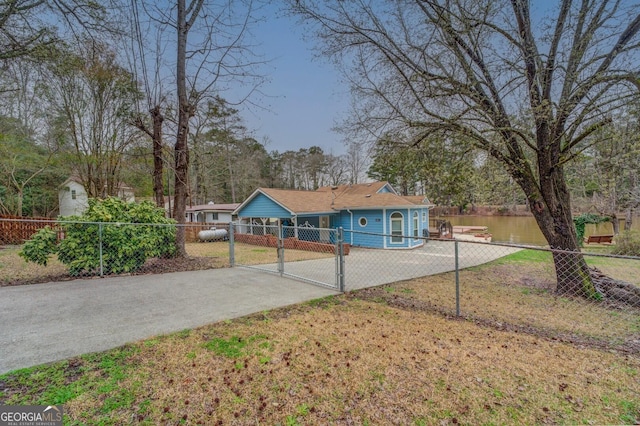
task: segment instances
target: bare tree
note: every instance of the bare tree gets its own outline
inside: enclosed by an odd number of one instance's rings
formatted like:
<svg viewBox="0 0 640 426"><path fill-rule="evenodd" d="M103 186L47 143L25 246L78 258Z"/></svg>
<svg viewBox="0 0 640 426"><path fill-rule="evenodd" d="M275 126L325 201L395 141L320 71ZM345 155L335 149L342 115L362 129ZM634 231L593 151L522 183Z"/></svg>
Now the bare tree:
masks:
<svg viewBox="0 0 640 426"><path fill-rule="evenodd" d="M349 165L344 156L336 156L332 154L329 154L325 157L326 161L326 167L325 171L328 183L331 186L335 186L344 184L348 182L348 175Z"/></svg>
<svg viewBox="0 0 640 426"><path fill-rule="evenodd" d="M531 4L526 0L400 0L382 3L357 0L347 2L292 0L292 9L313 25L324 44L324 52L345 64L358 107L353 125L377 135L390 130L406 133L416 145L433 133L465 137L499 161L523 190L537 222L549 245L562 250L554 253L558 292L599 298L579 250L571 214L570 198L564 171L565 164L586 147L589 135L606 123L611 113L639 95L638 32L640 28L639 5L616 0L584 1L561 0L543 16L532 17Z"/></svg>
<svg viewBox="0 0 640 426"><path fill-rule="evenodd" d="M154 198L157 206L164 208L164 189L163 178L165 146L163 140L163 124L165 120L164 110L168 90L165 83L166 77L161 74L163 68L162 59L164 48L163 40L166 32L166 25L159 24L156 20L149 19L144 3L133 0L130 7L124 7L125 15L123 20L129 24L130 31L123 32L130 35L131 48L127 52L130 69L142 87L146 103L146 113L137 112L132 118L132 124L150 138L152 143L153 170L152 175ZM139 11L139 2L143 7L143 11Z"/></svg>
<svg viewBox="0 0 640 426"><path fill-rule="evenodd" d="M0 2L0 60L10 60L20 57L30 55L39 50L43 50L59 42L60 40L56 26L59 25L72 31L78 26L87 30L101 26L105 9L98 2L78 0L53 0L49 1L37 0L9 0Z"/></svg>
<svg viewBox="0 0 640 426"><path fill-rule="evenodd" d="M630 230L633 214L640 204L640 183L638 177L640 173L640 137L636 111L625 112L613 118L613 123L593 135L600 141L589 151L590 157L588 163L583 161L583 167L589 170L591 182L597 183L597 187L592 196L592 204L600 214L610 217L615 234L619 234L619 223L618 212L625 211L625 230Z"/></svg>
<svg viewBox="0 0 640 426"><path fill-rule="evenodd" d="M122 183L120 177L123 154L137 139L136 133L128 124L127 120L139 96L136 86L132 84L131 75L117 64L114 50L103 44L89 40L78 49L82 52L77 54L71 51L59 51L51 64L51 84L46 92L47 98L51 105L50 118L56 134L70 154L70 159L74 166L74 171L81 180L90 198L117 194Z"/></svg>
<svg viewBox="0 0 640 426"><path fill-rule="evenodd" d="M348 143L348 150L347 148L346 158L349 165L349 183L354 184L360 183L365 176L368 165L369 151L368 147L365 143L353 140Z"/></svg>
<svg viewBox="0 0 640 426"><path fill-rule="evenodd" d="M170 49L163 51L163 69L166 74L169 64L173 69L177 120L174 150L174 173L175 177L173 215L180 225L184 223L187 200L189 196L189 147L188 142L190 121L204 100L211 96L224 93L232 84L240 82L246 90L234 103L244 102L264 80L257 69L264 61L254 55L254 47L249 40L249 29L255 21L255 12L252 1L217 2L204 0L177 0L167 5L149 1L144 3L146 17L158 26L172 29L159 35L163 46L175 46L175 55L172 60L167 53ZM179 227L176 237L177 255L186 256L183 226Z"/></svg>

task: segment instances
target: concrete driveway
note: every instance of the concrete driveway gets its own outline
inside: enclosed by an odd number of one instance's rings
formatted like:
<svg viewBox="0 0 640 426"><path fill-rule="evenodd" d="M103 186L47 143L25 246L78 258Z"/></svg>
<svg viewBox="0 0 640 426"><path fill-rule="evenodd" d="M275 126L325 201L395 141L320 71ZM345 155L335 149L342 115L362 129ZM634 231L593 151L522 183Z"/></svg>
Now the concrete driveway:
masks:
<svg viewBox="0 0 640 426"><path fill-rule="evenodd" d="M369 249L354 247L345 258L345 289L348 291L391 283L455 270L455 246L453 241L440 241L430 240L421 248L406 250ZM285 249L285 258L284 273L292 276L336 286L336 257L304 261L286 262L287 256ZM458 254L459 268L466 268L486 263L515 252L522 249L512 247L466 242L458 242ZM277 271L277 264L257 265L257 267L270 271Z"/></svg>
<svg viewBox="0 0 640 426"><path fill-rule="evenodd" d="M332 290L262 272L236 268L201 271L82 280L0 288L0 374L13 370L116 347L126 343L181 330L335 294Z"/></svg>
<svg viewBox="0 0 640 426"><path fill-rule="evenodd" d="M84 280L0 288L0 373L92 352L105 350L138 340L297 303L338 293L332 290L248 268L227 268L201 271ZM454 243L430 240L424 247L412 250L384 250L354 248L345 259L345 277L347 291L455 270ZM330 258L285 263L285 272L304 279L336 285L336 258ZM519 250L515 248L462 242L458 244L460 269L482 264ZM259 266L267 270L277 271L277 264Z"/></svg>

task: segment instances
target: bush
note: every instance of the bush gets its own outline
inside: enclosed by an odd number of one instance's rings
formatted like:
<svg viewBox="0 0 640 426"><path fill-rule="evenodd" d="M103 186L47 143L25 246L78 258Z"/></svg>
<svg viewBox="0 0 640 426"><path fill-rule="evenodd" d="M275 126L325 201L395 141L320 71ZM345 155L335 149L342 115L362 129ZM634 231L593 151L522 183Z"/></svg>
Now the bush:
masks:
<svg viewBox="0 0 640 426"><path fill-rule="evenodd" d="M585 230L586 224L597 224L610 221L610 217L602 216L596 214L588 213L584 213L572 219L576 230L576 235L578 243L581 247L583 245L583 241L585 234Z"/></svg>
<svg viewBox="0 0 640 426"><path fill-rule="evenodd" d="M26 260L45 266L47 265L49 256L57 252L57 233L48 226L39 230L24 246L19 255Z"/></svg>
<svg viewBox="0 0 640 426"><path fill-rule="evenodd" d="M55 233L49 229L42 229L27 242L20 254L25 260L45 265L50 254L57 253L59 260L67 266L72 277L82 274L95 274L100 272L100 258L102 254L102 272L106 274L115 273L135 272L151 257L172 257L175 252L175 228L173 220L165 218L164 211L150 202L128 203L116 198L109 198L105 200L89 200L89 208L82 216L59 217L64 234L64 238L55 246Z"/></svg>
<svg viewBox="0 0 640 426"><path fill-rule="evenodd" d="M621 255L636 256L640 256L640 232L634 231L625 231L617 236L615 241L616 243L612 251L614 254Z"/></svg>

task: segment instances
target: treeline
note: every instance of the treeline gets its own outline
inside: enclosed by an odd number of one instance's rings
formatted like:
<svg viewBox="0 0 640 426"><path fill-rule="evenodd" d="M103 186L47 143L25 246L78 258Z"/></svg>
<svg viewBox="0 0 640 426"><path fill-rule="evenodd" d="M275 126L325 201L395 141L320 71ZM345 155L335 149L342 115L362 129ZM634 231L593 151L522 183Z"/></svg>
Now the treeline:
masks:
<svg viewBox="0 0 640 426"><path fill-rule="evenodd" d="M149 1L96 3L80 0L62 2L11 2L0 5L0 208L0 213L21 216L55 216L58 211L58 188L70 176L82 183L91 198L115 195L123 184L134 188L137 198L150 197L160 206L171 196L173 208L187 204L240 202L258 186L306 189L361 180L365 175L365 152L359 144L353 144L344 155L332 155L317 147L281 152L273 150L268 142L256 140L253 131L245 126L236 106L253 99L265 77L260 66L264 63L247 29L258 21L251 1L239 4L176 0L162 5ZM233 87L239 99L225 99L224 92Z"/></svg>
<svg viewBox="0 0 640 426"><path fill-rule="evenodd" d="M205 38L202 46L192 39L183 80L189 83L186 105L171 85L180 77L172 74L179 59L170 57L178 36L171 32L179 26L177 9L186 2L178 0L159 7L152 2L114 2L109 9L94 2L70 0L75 14L68 16L57 2L24 2L20 8L0 4L0 45L0 209L0 213L22 216L56 216L58 207L57 195L60 184L72 175L80 180L91 197L112 196L123 183L134 188L137 197L153 197L159 205L179 192L187 204L241 202L259 186L311 190L321 186L361 182L365 179L389 180L402 194L426 194L434 204L469 209L472 205L525 205L526 197L505 165L483 147L450 132L427 132L419 139L409 131L393 130L374 140L350 136L344 154L337 155L315 146L282 152L271 148L279 141L259 140L243 121L237 106L243 101L224 98L224 87L247 85L249 93L257 90L262 79L258 61L248 59L254 46L244 40L244 24L238 33L221 31L206 19L215 6L196 0L188 4L203 6L193 20L200 35L228 35L230 40ZM609 113L556 160L576 209L612 216L622 212L630 218L640 205L640 133L637 104L630 103ZM521 163L511 165L538 173L544 152L523 144ZM226 14L243 22L253 22L246 13ZM231 52L241 52L239 62L229 63ZM533 131L522 123L522 137ZM186 147L179 143L184 135Z"/></svg>
<svg viewBox="0 0 640 426"><path fill-rule="evenodd" d="M512 206L528 203L523 192L503 166L485 152L476 148L471 141L455 140L440 136L430 136L417 143L410 143L401 136L388 134L376 141L368 174L370 178L389 181L403 194L426 194L433 203L442 206L456 206L461 211L470 211L474 205L493 205L504 206L507 211ZM565 159L564 172L572 200L573 211L590 212L613 218L623 214L629 228L640 207L640 139L639 108L630 106L609 120L591 135L585 148L574 152ZM534 164L536 160L532 153L528 153L530 162Z"/></svg>

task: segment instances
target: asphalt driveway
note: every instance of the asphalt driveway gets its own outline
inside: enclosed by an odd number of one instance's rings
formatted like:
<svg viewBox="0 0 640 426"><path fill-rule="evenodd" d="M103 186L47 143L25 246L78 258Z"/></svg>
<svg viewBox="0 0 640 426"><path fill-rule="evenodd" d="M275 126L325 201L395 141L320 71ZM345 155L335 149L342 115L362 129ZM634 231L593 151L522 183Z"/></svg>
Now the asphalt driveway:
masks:
<svg viewBox="0 0 640 426"><path fill-rule="evenodd" d="M126 343L155 336L280 307L334 294L332 290L262 272L238 268L226 268L201 271L81 280L0 288L0 374L13 370L116 347Z"/></svg>

